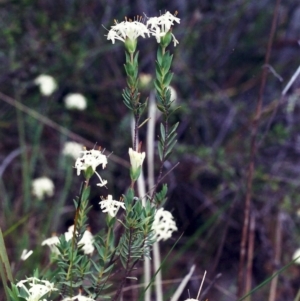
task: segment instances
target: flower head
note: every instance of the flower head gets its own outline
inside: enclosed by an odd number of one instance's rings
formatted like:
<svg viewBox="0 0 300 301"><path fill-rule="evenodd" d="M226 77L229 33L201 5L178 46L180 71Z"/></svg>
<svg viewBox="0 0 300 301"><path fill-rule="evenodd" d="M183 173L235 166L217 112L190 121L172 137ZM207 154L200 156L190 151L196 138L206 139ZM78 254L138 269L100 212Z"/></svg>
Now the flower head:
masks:
<svg viewBox="0 0 300 301"><path fill-rule="evenodd" d="M57 254L57 255L60 254L60 253L57 247L56 246L58 243L59 245L59 238L55 235L53 236L49 238L48 238L41 243L42 246L47 245L48 245L52 253Z"/></svg>
<svg viewBox="0 0 300 301"><path fill-rule="evenodd" d="M85 254L91 254L94 250L94 244L93 246L94 239L92 234L89 230L85 230L85 231L82 237L78 243L78 245L82 245L82 249ZM50 248L51 252L58 255L60 253L57 247L59 243L59 239L57 236L53 236L43 241L41 245L48 245ZM68 228L68 231L64 233L65 239L67 241L71 240L73 236L74 230L74 225L73 225Z"/></svg>
<svg viewBox="0 0 300 301"><path fill-rule="evenodd" d="M48 96L52 94L57 88L57 86L56 82L53 77L48 75L42 74L43 75L39 75L34 81L35 84L39 86L40 91L43 95Z"/></svg>
<svg viewBox="0 0 300 301"><path fill-rule="evenodd" d="M33 254L33 251L32 250L28 251L29 250L25 249L22 251L21 258L21 260L25 261L26 260Z"/></svg>
<svg viewBox="0 0 300 301"><path fill-rule="evenodd" d="M156 241L165 240L171 237L173 232L178 230L177 229L176 224L174 220L174 218L170 212L165 210L161 208L156 211L154 221L152 225L152 229L154 232L156 237Z"/></svg>
<svg viewBox="0 0 300 301"><path fill-rule="evenodd" d="M27 297L24 298L28 301L36 301L41 300L41 298L47 294L51 293L53 291L57 291L56 287L55 289L54 287L54 283L52 283L46 280L41 280L35 277L30 277L25 280L19 281L16 286L21 288L27 293Z"/></svg>
<svg viewBox="0 0 300 301"><path fill-rule="evenodd" d="M44 199L45 196L52 197L54 194L54 185L53 181L46 177L41 177L32 181L32 193L40 200Z"/></svg>
<svg viewBox="0 0 300 301"><path fill-rule="evenodd" d="M131 53L135 51L137 43L137 38L141 35L144 39L146 34L149 36L149 31L145 25L139 21L138 21L127 20L120 23L116 22L115 20L115 25L111 26L111 28L108 33L107 38L107 39L112 41L113 45L115 42L115 40L120 40L125 43L125 46L127 50Z"/></svg>
<svg viewBox="0 0 300 301"><path fill-rule="evenodd" d="M64 147L62 153L67 156L69 156L75 159L77 159L80 155L80 154L83 149L83 145L79 143L71 141L67 141L66 143L65 141Z"/></svg>
<svg viewBox="0 0 300 301"><path fill-rule="evenodd" d="M293 256L293 260L295 260L295 262L294 263L299 265L300 263L300 248L299 248L294 252Z"/></svg>
<svg viewBox="0 0 300 301"><path fill-rule="evenodd" d="M180 23L180 19L176 17L169 12L167 11L166 13L158 17L153 17L148 19L147 23L147 27L150 27L149 30L151 34L155 37L158 43L162 43L162 44L165 48L170 42L173 37L174 46L179 43L171 32L171 28L174 24L174 22L179 23Z"/></svg>
<svg viewBox="0 0 300 301"><path fill-rule="evenodd" d="M140 152L135 151L131 148L129 148L129 154L131 167L130 171L132 180L136 181L140 174L141 168L142 165L146 155L145 152L140 153Z"/></svg>
<svg viewBox="0 0 300 301"><path fill-rule="evenodd" d="M74 300L83 301L95 301L94 299L84 296L80 294L76 295L78 296L71 297L67 297L62 300L63 301L70 301Z"/></svg>
<svg viewBox="0 0 300 301"><path fill-rule="evenodd" d="M94 239L92 234L89 230L85 230L85 231L82 237L78 243L78 245L82 245L82 249L85 254L91 254L94 250L94 244L93 246ZM67 232L64 233L66 241L68 241L72 239L74 231L74 225L73 225L69 227Z"/></svg>
<svg viewBox="0 0 300 301"><path fill-rule="evenodd" d="M84 150L80 152L84 155L78 158L77 159L75 163L75 167L77 170L77 175L80 175L80 170L86 171L90 166L92 169L94 173L97 167L97 166L102 164L102 165L103 170L106 166L107 164L107 158L101 151L92 149L93 150ZM103 183L105 184L101 186L105 186L106 182L102 180L100 176L97 174L99 178L100 177L102 185Z"/></svg>
<svg viewBox="0 0 300 301"><path fill-rule="evenodd" d="M69 109L85 110L87 106L87 103L86 99L82 94L78 93L73 93L65 96L64 101L66 108Z"/></svg>
<svg viewBox="0 0 300 301"><path fill-rule="evenodd" d="M125 210L126 210L125 205L123 202L113 200L112 197L112 195L108 195L107 199L103 200L100 202L99 203L101 207L102 212L106 213L107 212L109 213L111 217L115 217L120 207L121 207Z"/></svg>

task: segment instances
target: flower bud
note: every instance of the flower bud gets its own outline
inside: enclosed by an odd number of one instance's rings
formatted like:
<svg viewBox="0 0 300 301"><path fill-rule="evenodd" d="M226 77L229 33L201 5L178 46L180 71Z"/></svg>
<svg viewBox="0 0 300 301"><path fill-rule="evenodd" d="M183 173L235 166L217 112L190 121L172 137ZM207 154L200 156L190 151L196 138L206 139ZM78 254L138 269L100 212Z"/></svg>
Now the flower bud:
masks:
<svg viewBox="0 0 300 301"><path fill-rule="evenodd" d="M135 181L137 180L139 176L141 171L141 167L145 158L145 152L141 153L135 151L131 148L129 148L130 163L131 165L130 171L130 175L132 180Z"/></svg>

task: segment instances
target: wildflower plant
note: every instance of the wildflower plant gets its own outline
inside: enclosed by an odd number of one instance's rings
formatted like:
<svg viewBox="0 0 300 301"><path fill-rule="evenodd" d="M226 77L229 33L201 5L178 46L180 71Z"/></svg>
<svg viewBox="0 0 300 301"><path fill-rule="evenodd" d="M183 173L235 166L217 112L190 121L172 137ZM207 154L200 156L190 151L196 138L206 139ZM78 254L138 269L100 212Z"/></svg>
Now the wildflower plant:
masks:
<svg viewBox="0 0 300 301"><path fill-rule="evenodd" d="M162 208L167 198L167 187L165 183L158 192L162 180L164 163L171 153L176 141L176 130L178 123L170 124L170 117L174 110L172 103L170 88L172 77L171 67L173 57L167 49L173 40L175 47L178 43L172 32L172 25L180 22L179 18L168 12L158 17L149 18L145 21L140 17L133 21L127 19L120 23L116 22L108 32L107 37L114 44L117 39L124 43L125 55L125 70L127 78L127 86L123 91L123 102L132 113L134 120L133 143L128 148L130 167L127 191L116 199L110 194L100 199L99 205L105 217L106 228L102 229L100 233L93 235L88 224L88 213L91 208L89 201L91 188L90 183L91 178L96 176L99 180L98 186L106 188L109 192L109 182L101 177L101 171L109 165L109 159L101 149L81 150L74 164L78 176L83 177L79 195L74 200L75 211L74 224L67 232L59 236L55 235L43 241L41 246L49 246L51 253L50 267L43 279L35 272L34 276L12 284L8 291L11 300L91 300L102 300L108 298L119 300L127 279L132 279L132 273L136 268L139 262L150 257L152 245L157 241L168 239L177 228L172 214ZM147 106L147 101L143 100L139 91L138 44L138 38L150 38L154 36L158 44L155 73L156 77L154 82L155 86L158 110L162 112L158 147L157 151L160 161L159 170L155 186L148 189L150 193L138 198L135 185L141 174L146 153L142 151L142 143L139 143L139 129L147 120L141 121L143 113Z"/></svg>

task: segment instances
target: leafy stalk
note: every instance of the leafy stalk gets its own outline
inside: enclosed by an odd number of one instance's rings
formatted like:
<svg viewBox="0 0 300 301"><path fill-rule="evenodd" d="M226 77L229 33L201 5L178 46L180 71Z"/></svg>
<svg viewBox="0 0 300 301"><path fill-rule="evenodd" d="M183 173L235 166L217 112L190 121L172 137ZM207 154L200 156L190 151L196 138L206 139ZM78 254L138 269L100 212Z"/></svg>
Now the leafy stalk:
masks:
<svg viewBox="0 0 300 301"><path fill-rule="evenodd" d="M157 108L162 112L163 116L163 121L160 125L160 131L158 147L158 151L161 163L158 176L157 182L151 196L151 202L154 198L157 190L157 187L160 182L162 178L163 170L164 163L168 157L171 153L177 141L176 138L177 135L176 130L179 124L177 123L171 126L169 124L169 117L174 111L171 107L173 102L171 99L171 93L169 88L173 75L170 71L173 56L169 54L169 51L166 51L165 47L160 45L157 52L156 71L156 79L154 83L157 95Z"/></svg>

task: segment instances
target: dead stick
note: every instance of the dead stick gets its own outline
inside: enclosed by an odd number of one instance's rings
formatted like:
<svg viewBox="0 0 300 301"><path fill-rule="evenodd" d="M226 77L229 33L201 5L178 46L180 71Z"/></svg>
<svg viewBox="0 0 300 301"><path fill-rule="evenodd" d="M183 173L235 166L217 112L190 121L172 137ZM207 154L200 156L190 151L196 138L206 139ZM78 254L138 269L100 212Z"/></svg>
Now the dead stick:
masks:
<svg viewBox="0 0 300 301"><path fill-rule="evenodd" d="M251 290L252 284L252 277L253 259L254 255L255 235L255 215L252 211L251 213L250 220L249 234L248 253L247 263L246 272L246 284L245 291L248 292ZM251 299L251 295L250 295L247 300L250 301Z"/></svg>
<svg viewBox="0 0 300 301"><path fill-rule="evenodd" d="M260 88L256 106L255 117L252 123L251 139L250 148L250 157L248 169L246 197L245 201L244 218L244 222L242 232L242 236L240 248L240 258L238 274L238 278L237 297L240 298L244 293L244 268L246 260L246 248L248 237L248 232L250 216L251 201L252 195L253 174L254 174L255 163L254 163L257 150L256 143L258 129L259 123L261 116L263 96L268 72L268 68L263 68ZM272 22L271 31L269 37L265 59L264 65L268 65L269 63L272 45L275 32L278 15L280 0L277 0L276 3Z"/></svg>
<svg viewBox="0 0 300 301"><path fill-rule="evenodd" d="M282 251L282 229L283 217L283 213L279 212L277 218L277 222L275 236L275 261L275 270L274 272L275 274L280 264L280 260ZM272 279L270 287L269 301L275 301L276 299L276 294L278 279L278 275Z"/></svg>

